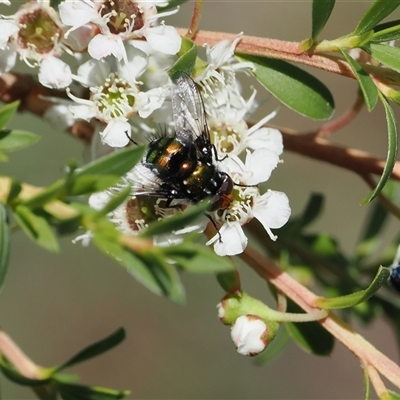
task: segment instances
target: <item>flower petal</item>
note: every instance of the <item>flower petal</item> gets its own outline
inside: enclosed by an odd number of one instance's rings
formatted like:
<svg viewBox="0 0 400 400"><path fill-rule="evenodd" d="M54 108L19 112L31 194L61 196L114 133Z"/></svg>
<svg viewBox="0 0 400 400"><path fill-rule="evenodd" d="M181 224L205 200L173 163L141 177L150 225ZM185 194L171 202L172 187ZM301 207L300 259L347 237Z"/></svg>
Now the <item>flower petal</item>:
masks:
<svg viewBox="0 0 400 400"><path fill-rule="evenodd" d="M143 33L151 47L155 50L159 51L165 54L176 54L180 50L181 44L181 38L175 28L171 26L160 25L153 27L147 28Z"/></svg>
<svg viewBox="0 0 400 400"><path fill-rule="evenodd" d="M128 122L124 121L116 120L112 120L114 121L109 122L105 130L101 134L101 138L103 143L108 145L112 147L122 147L126 146L129 142L129 138L131 135L131 126Z"/></svg>
<svg viewBox="0 0 400 400"><path fill-rule="evenodd" d="M281 132L279 130L272 128L262 127L264 128L259 129L250 135L247 142L249 147L252 149L266 148L278 155L282 154L283 150L283 141Z"/></svg>
<svg viewBox="0 0 400 400"><path fill-rule="evenodd" d="M224 224L218 233L221 235L221 240L219 239L219 235L217 235L217 239L214 245L214 249L217 255L222 256L228 255L230 256L242 253L247 246L248 240L244 233L242 228L239 223L233 223L232 225ZM210 243L215 237L209 241Z"/></svg>
<svg viewBox="0 0 400 400"><path fill-rule="evenodd" d="M124 48L121 39L117 36L106 36L102 34L98 34L91 40L88 46L88 52L90 56L98 60L110 55L112 55L119 60L123 59L123 54Z"/></svg>
<svg viewBox="0 0 400 400"><path fill-rule="evenodd" d="M279 161L279 156L275 153L265 148L259 148L251 153L248 149L247 152L245 164L244 178L244 182L248 185L256 185L260 183L268 180L273 170L277 165Z"/></svg>
<svg viewBox="0 0 400 400"><path fill-rule="evenodd" d="M40 83L44 86L49 88L60 89L67 87L71 84L72 80L72 73L70 67L65 63L59 59L55 57L48 57L41 62L38 77Z"/></svg>
<svg viewBox="0 0 400 400"><path fill-rule="evenodd" d="M285 193L277 191L269 190L256 200L253 212L254 217L258 219L270 236L272 240L276 240L276 236L272 234L270 228L280 228L288 221L291 211L288 198Z"/></svg>

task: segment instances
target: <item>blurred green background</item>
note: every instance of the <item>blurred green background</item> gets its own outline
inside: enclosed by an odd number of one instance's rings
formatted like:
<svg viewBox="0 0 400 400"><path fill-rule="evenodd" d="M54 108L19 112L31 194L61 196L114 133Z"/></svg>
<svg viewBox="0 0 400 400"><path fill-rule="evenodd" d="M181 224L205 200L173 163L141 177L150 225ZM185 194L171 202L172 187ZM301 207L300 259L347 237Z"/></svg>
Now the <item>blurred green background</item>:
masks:
<svg viewBox="0 0 400 400"><path fill-rule="evenodd" d="M82 383L131 390L130 399L354 399L363 397L363 379L358 360L338 343L331 357L319 358L306 354L291 344L281 357L271 364L259 367L252 359L237 355L229 336L229 329L218 322L216 306L223 294L213 276L183 275L187 293L187 305L178 306L145 290L119 266L92 247L71 244L71 237L62 239L62 252L57 255L47 253L30 242L22 233L14 233L9 277L0 298L0 325L35 362L48 367L61 362L86 345L106 336L122 325L127 331L127 339L115 349L99 358L76 367L72 370L80 375ZM323 192L327 197L324 216L310 229L326 231L336 236L348 253L352 252L369 209L358 204L370 191L358 176L341 169L286 152L282 155L284 162L273 174L268 187L288 194L294 215L303 208L311 192ZM310 36L311 1L210 1L205 1L201 29L238 33L298 41ZM12 154L10 163L1 165L1 173L11 175L37 185L47 185L62 175L67 160L72 157L81 161L84 148L81 143L64 133L58 132L30 114L20 114L13 120L13 127L28 129L43 135L41 142L29 149ZM374 154L384 156L387 150L385 116L379 105L371 116L364 109L358 118L331 139L336 142L364 149ZM350 32L371 1L337 1L333 14L321 38L332 39ZM398 361L398 353L394 336L385 321L380 318L367 328L354 326L383 352ZM338 115L354 102L357 84L351 80L313 71L334 93ZM269 301L267 286L249 268L241 268L244 289L255 297ZM302 130L310 129L318 125L282 107L272 123ZM1 399L35 399L29 389L17 386L0 377ZM168 18L166 23L184 27L188 25L193 2L189 2L182 7L178 15ZM257 113L258 118L277 108L277 102L272 98ZM385 238L389 241L398 224L393 220ZM9 9L2 5L1 11L8 15ZM260 98L267 96L260 88Z"/></svg>

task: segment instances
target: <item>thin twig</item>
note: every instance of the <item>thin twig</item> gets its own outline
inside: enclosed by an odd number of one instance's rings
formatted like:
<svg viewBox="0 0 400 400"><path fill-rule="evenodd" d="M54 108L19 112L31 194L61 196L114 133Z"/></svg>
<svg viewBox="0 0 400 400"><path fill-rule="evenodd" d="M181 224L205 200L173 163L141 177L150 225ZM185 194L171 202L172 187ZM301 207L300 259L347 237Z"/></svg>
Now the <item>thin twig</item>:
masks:
<svg viewBox="0 0 400 400"><path fill-rule="evenodd" d="M397 387L400 388L400 367L395 363L380 352L347 324L331 312L328 317L318 322L363 362L367 365L371 365ZM273 262L269 260L248 245L245 251L239 256L247 263L264 279L270 282L302 308L309 313L316 311L315 302L318 297L313 293L292 278L286 273L280 270L278 266Z"/></svg>
<svg viewBox="0 0 400 400"><path fill-rule="evenodd" d="M325 138L329 136L333 132L337 131L350 123L358 114L364 105L365 103L364 98L361 92L362 91L358 91L357 97L352 107L347 110L341 115L339 117L332 120L320 126L315 136L321 138Z"/></svg>
<svg viewBox="0 0 400 400"><path fill-rule="evenodd" d="M200 22L201 14L203 6L203 0L195 0L193 10L191 22L189 27L185 35L187 38L192 39L196 36L198 28Z"/></svg>
<svg viewBox="0 0 400 400"><path fill-rule="evenodd" d="M0 330L0 355L6 357L18 371L24 376L31 379L40 379L40 367L37 365L25 354L22 351L10 337L2 330Z"/></svg>

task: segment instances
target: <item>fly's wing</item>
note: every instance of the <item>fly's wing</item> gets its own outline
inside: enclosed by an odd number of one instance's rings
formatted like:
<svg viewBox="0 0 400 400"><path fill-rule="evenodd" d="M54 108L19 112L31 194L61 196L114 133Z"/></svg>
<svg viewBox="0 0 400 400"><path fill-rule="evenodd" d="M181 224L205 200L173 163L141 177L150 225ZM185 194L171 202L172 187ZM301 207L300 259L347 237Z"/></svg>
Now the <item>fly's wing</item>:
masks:
<svg viewBox="0 0 400 400"><path fill-rule="evenodd" d="M127 174L127 181L131 183L134 182L132 189L132 195L137 196L144 196L165 199L171 199L173 198L178 200L187 199L187 193L180 193L179 188L174 186L172 182L166 182L157 177L144 163L141 164L137 164L134 169Z"/></svg>
<svg viewBox="0 0 400 400"><path fill-rule="evenodd" d="M196 83L184 72L179 72L173 77L174 85L172 91L172 107L176 133L176 137L184 143L192 144L200 138L203 144L207 146L211 146L211 144L204 106L202 98Z"/></svg>

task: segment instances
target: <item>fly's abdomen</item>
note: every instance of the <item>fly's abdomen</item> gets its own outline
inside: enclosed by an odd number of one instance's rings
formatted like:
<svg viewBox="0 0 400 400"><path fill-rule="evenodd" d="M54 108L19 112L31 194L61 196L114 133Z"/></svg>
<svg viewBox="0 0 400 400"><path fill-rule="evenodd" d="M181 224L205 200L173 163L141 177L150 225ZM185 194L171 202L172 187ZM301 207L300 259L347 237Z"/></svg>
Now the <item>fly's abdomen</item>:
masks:
<svg viewBox="0 0 400 400"><path fill-rule="evenodd" d="M210 165L198 162L195 168L191 174L182 182L184 186L183 188L188 194L190 198L194 201L199 201L204 199L207 197L214 196L216 192L219 185L219 174L214 165Z"/></svg>

